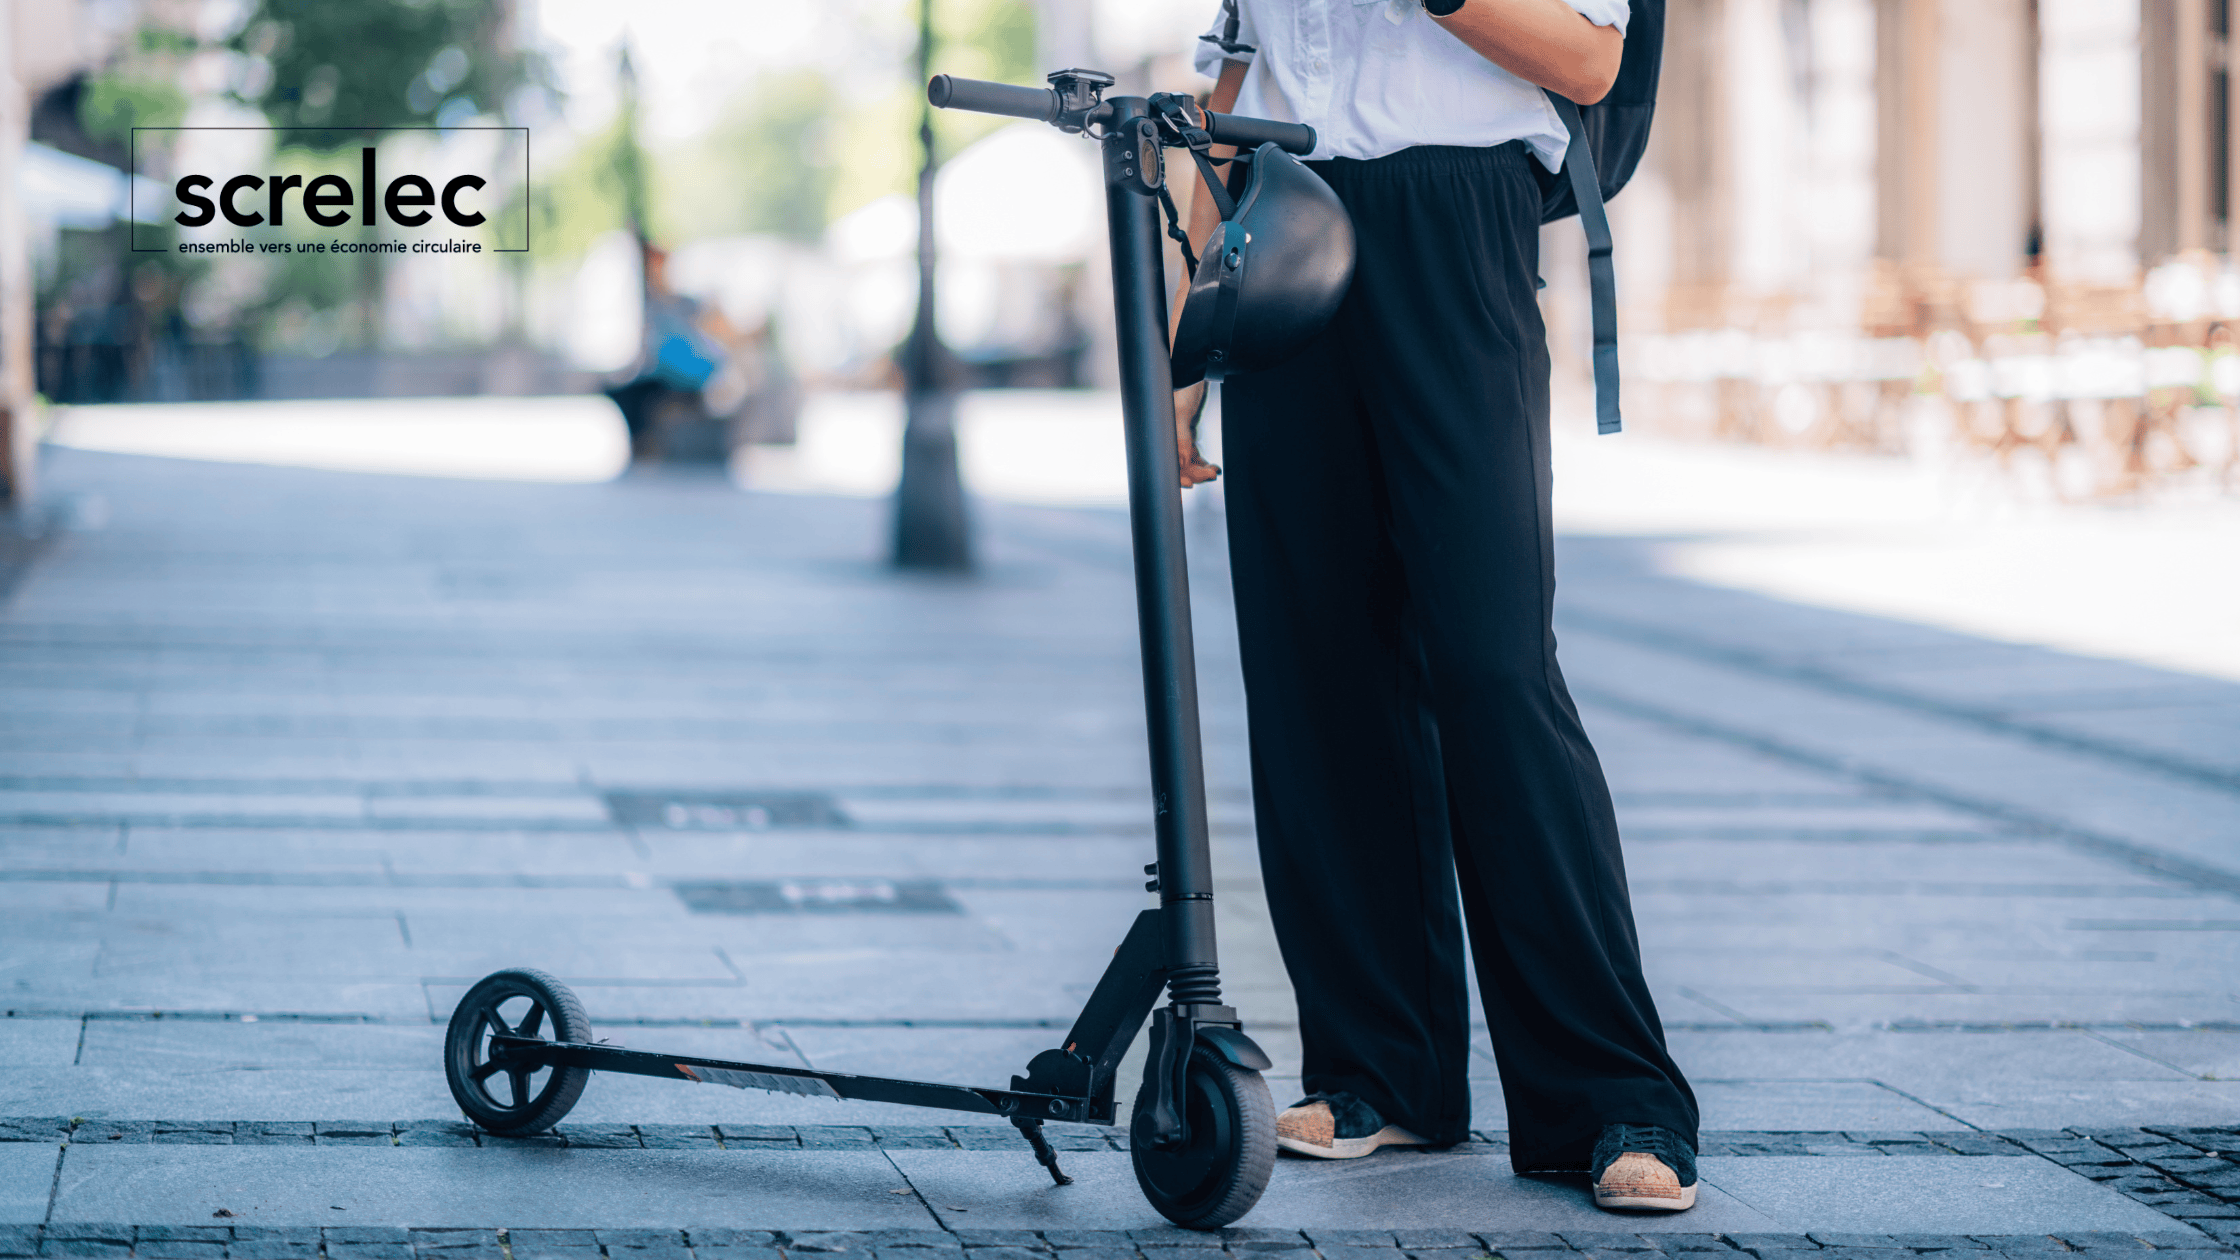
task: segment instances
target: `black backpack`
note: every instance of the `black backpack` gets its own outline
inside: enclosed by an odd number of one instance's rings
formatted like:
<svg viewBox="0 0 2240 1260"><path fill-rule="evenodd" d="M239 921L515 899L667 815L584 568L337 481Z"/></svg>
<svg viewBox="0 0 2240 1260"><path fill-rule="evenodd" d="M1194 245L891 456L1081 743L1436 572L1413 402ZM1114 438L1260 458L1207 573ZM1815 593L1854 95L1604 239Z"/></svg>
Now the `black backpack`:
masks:
<svg viewBox="0 0 2240 1260"><path fill-rule="evenodd" d="M1611 91L1595 105L1582 107L1553 92L1546 93L1571 135L1563 172L1543 177L1542 223L1579 214L1588 239L1593 335L1593 365L1599 434L1620 432L1615 287L1611 234L1604 204L1626 185L1647 146L1660 69L1665 0L1631 0L1621 67Z"/></svg>

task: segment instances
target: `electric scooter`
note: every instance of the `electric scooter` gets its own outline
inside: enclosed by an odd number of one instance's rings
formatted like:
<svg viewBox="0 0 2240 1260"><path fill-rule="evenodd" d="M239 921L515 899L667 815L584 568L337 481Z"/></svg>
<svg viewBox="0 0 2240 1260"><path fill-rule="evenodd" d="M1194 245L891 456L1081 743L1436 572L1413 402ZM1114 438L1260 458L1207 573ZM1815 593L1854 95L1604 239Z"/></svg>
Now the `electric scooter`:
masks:
<svg viewBox="0 0 2240 1260"><path fill-rule="evenodd" d="M1159 212L1174 213L1164 180L1163 149L1218 141L1249 149L1265 142L1304 155L1316 145L1311 127L1207 112L1195 128L1181 97L1103 96L1112 76L1077 68L1053 73L1045 90L936 75L927 89L932 105L1041 120L1096 140L1102 151L1129 476L1131 530L1148 727L1157 861L1145 869L1161 904L1138 915L1062 1044L1037 1054L1006 1090L659 1054L593 1043L589 1020L572 990L544 973L520 968L493 973L469 989L450 1020L445 1052L447 1082L467 1118L496 1135L520 1135L548 1130L572 1108L594 1070L822 1097L868 1100L1006 1117L1017 1127L1057 1185L1070 1184L1041 1126L1047 1121L1115 1125L1115 1074L1125 1052L1149 1018L1149 1056L1128 1124L1133 1171L1153 1208L1180 1226L1216 1230L1247 1214L1269 1183L1276 1154L1274 1108L1262 1074L1272 1064L1221 999L1169 352Z"/></svg>

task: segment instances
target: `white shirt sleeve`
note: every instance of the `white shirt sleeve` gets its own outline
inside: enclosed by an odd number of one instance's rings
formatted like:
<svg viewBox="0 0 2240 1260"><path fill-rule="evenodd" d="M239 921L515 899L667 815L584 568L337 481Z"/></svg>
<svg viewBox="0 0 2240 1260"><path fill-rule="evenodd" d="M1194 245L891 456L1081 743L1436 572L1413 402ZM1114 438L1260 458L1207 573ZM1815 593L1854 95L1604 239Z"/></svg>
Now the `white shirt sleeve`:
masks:
<svg viewBox="0 0 2240 1260"><path fill-rule="evenodd" d="M1625 31L1630 13L1629 0L1564 0L1569 5L1596 25L1615 27L1622 36Z"/></svg>
<svg viewBox="0 0 2240 1260"><path fill-rule="evenodd" d="M1251 62L1256 55L1252 52L1227 53L1216 43L1202 38L1196 43L1193 59L1193 68L1206 78L1218 79L1223 61ZM1239 24L1236 42L1257 46L1258 38L1248 4L1243 0L1238 0ZM1205 34L1215 41L1224 38L1227 22L1226 7L1218 7L1212 23ZM1623 10L1626 0L1589 0L1596 3L1615 2Z"/></svg>

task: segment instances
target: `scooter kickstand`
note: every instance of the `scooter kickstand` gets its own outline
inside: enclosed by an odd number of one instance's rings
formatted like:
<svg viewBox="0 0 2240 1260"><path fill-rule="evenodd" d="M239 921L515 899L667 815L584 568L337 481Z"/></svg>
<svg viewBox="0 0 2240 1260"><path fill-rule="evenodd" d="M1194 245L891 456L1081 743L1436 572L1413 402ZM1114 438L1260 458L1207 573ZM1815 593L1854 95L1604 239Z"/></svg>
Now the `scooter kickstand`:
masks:
<svg viewBox="0 0 2240 1260"><path fill-rule="evenodd" d="M1042 1130L1043 1122L1039 1119L1023 1117L1012 1117L1012 1123L1019 1128L1030 1144L1038 1161L1047 1169L1057 1185L1063 1186L1072 1184L1072 1179L1060 1170L1055 1151Z"/></svg>

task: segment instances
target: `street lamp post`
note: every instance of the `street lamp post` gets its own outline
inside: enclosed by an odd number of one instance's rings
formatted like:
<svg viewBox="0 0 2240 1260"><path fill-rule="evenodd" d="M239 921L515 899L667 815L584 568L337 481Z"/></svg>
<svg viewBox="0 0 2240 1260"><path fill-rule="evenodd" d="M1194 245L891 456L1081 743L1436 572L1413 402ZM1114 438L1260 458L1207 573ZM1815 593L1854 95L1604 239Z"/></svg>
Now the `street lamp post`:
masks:
<svg viewBox="0 0 2240 1260"><path fill-rule="evenodd" d="M920 140L923 155L918 186L918 254L919 286L915 322L902 353L906 414L900 478L895 497L893 562L900 568L960 572L972 568L970 531L957 457L955 422L957 395L953 360L937 334L935 306L935 241L933 196L937 161L930 102L923 102L923 85L930 79L933 44L931 0L920 0L917 75L921 99Z"/></svg>

